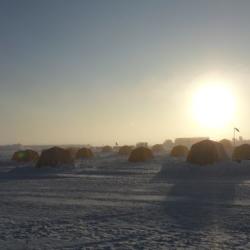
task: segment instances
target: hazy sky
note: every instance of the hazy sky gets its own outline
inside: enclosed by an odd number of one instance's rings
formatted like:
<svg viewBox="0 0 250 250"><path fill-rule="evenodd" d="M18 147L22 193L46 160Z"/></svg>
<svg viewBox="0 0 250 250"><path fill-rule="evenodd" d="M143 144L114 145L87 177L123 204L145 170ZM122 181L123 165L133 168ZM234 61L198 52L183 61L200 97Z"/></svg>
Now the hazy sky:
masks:
<svg viewBox="0 0 250 250"><path fill-rule="evenodd" d="M161 142L165 139L186 136L209 136L213 138L232 137L232 126L239 126L243 137L250 137L250 68L249 52L250 48L250 0L244 0L122 0L85 0L29 0L0 0L0 144L10 143L37 144L83 143L100 144L113 144L117 141L121 144L132 143L139 141L147 141L151 143ZM232 123L228 124L222 129L209 129L197 123L190 108L193 94L205 78L210 75L220 75L233 93L236 101L236 111Z"/></svg>

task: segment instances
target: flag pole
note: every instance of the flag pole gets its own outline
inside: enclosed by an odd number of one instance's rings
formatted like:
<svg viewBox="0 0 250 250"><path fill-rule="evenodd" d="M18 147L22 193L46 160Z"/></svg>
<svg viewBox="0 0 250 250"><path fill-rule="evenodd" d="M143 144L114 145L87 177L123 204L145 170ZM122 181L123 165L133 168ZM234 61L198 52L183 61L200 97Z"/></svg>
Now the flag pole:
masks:
<svg viewBox="0 0 250 250"><path fill-rule="evenodd" d="M235 138L236 131L240 133L240 130L238 128L234 127L234 132L233 136L234 144L234 148L236 145L236 136Z"/></svg>
<svg viewBox="0 0 250 250"><path fill-rule="evenodd" d="M236 141L235 134L235 128L232 130L234 131L233 134L234 146L235 148L235 139Z"/></svg>

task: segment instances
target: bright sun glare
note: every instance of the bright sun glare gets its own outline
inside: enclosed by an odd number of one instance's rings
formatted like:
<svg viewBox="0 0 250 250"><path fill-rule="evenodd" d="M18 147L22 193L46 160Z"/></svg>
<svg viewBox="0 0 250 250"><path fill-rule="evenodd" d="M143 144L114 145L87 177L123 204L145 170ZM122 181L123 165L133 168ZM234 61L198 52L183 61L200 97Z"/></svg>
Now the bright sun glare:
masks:
<svg viewBox="0 0 250 250"><path fill-rule="evenodd" d="M228 88L222 83L215 82L211 82L200 87L195 94L193 98L193 111L195 117L202 126L210 128L221 128L225 127L228 123L232 121L234 113L235 107L235 103L234 98L229 88Z"/></svg>

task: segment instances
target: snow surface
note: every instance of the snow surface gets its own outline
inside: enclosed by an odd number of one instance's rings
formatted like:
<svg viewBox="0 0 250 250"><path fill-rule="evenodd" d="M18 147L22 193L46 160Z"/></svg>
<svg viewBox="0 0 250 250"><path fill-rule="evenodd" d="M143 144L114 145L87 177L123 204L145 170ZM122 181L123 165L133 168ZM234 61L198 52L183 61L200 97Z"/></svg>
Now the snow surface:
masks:
<svg viewBox="0 0 250 250"><path fill-rule="evenodd" d="M241 164L228 162L200 168L188 164L182 159L178 160L167 156L158 156L152 161L142 164L128 163L126 157L121 157L114 154L102 154L93 160L77 162L75 167L54 169L50 168L36 169L31 165L15 165L9 160L10 154L0 152L0 197L1 201L0 212L0 249L128 249L250 249L250 180L247 176L250 163L246 162Z"/></svg>

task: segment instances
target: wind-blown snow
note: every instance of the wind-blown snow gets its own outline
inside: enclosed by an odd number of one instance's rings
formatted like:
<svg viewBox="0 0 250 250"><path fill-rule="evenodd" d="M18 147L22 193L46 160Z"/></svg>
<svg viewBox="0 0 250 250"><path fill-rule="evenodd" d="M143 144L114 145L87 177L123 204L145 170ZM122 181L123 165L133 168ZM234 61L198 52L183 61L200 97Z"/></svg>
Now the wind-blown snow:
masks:
<svg viewBox="0 0 250 250"><path fill-rule="evenodd" d="M121 157L114 155L100 155L94 160L78 162L71 168L53 168L36 169L31 165L11 166L7 158L2 159L4 163L0 168L0 249L178 249L250 249L250 183L246 175L244 179L235 178L231 174L229 179L221 175L215 177L213 173L220 169L244 169L250 166L248 162L242 164L234 163L225 163L200 169L186 164L183 159L179 160L165 156L159 156L147 163L136 164L128 163L126 157ZM190 172L194 169L196 177L192 178ZM211 171L210 178L204 178Z"/></svg>
<svg viewBox="0 0 250 250"><path fill-rule="evenodd" d="M214 164L201 166L202 165L196 165L188 163L184 159L170 158L170 157L163 162L161 170L158 176L165 177L180 179L189 179L200 178L204 179L213 178L218 178L221 180L224 178L234 178L238 177L243 179L250 178L250 161L243 161L240 163L232 161L227 161L219 162Z"/></svg>

